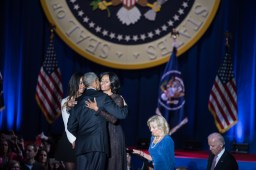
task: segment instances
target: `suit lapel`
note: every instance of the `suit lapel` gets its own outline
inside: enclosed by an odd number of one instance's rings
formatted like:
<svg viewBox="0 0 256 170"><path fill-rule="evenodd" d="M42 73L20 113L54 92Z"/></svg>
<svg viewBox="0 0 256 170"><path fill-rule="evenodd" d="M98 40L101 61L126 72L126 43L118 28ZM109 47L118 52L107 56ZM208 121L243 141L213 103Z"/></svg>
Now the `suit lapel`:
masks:
<svg viewBox="0 0 256 170"><path fill-rule="evenodd" d="M220 158L215 167L217 169L219 168L217 167L222 167L222 165L226 156L226 151L225 151Z"/></svg>

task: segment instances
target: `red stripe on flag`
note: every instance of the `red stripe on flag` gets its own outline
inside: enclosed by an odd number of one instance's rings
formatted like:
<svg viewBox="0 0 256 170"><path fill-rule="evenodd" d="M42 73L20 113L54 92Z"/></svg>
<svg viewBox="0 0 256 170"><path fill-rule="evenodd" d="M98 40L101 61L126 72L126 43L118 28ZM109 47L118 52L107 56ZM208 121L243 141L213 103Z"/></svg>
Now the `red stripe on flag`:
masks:
<svg viewBox="0 0 256 170"><path fill-rule="evenodd" d="M227 91L224 84L224 87L223 85L219 83L215 83L215 86L217 90L219 95L220 95L220 99L224 102L222 103L220 103L218 102L220 106L218 107L221 107L222 111L221 112L224 116L225 114L225 118L229 115L233 118L233 113L230 107L229 101L228 103L226 96L227 96ZM225 119L226 121L226 122L229 126L230 122L229 121ZM228 111L224 111L222 108L226 108L227 110Z"/></svg>
<svg viewBox="0 0 256 170"><path fill-rule="evenodd" d="M61 77L59 69L57 69L56 71L55 69L55 73L54 71L50 77L50 79L53 84L55 89L58 93L56 94L62 94L63 96L61 81Z"/></svg>
<svg viewBox="0 0 256 170"><path fill-rule="evenodd" d="M45 79L47 79L47 73L46 75L44 71L42 71L40 75L40 77L42 81L42 85L43 85L47 88L42 88L41 83L40 86L40 91L43 92L44 96L46 97L48 98L46 98L49 105L51 106L52 110L55 110L55 106L57 102L58 103L60 102L58 98L56 97L54 89L56 87L51 88L50 83L52 83L51 81L49 82Z"/></svg>
<svg viewBox="0 0 256 170"><path fill-rule="evenodd" d="M209 102L208 105L209 109L211 110L213 115L215 119L215 122L216 120L218 125L219 125L221 129L225 129L224 128L223 124L222 124L220 119L219 118L216 114L216 112L215 107L214 107L212 102Z"/></svg>
<svg viewBox="0 0 256 170"><path fill-rule="evenodd" d="M47 91L47 89L43 88L42 87L40 84L38 84L37 89L37 96L39 97L41 105L43 105L47 112L51 115L52 115L54 108L53 103L52 103L50 98L49 97L50 94ZM50 107L47 107L48 106Z"/></svg>
<svg viewBox="0 0 256 170"><path fill-rule="evenodd" d="M234 122L236 120L236 116L234 112L233 111L230 106L232 105L230 104L234 105L236 103L232 102L233 97L232 96L232 95L227 87L228 86L224 86L226 91L225 92L227 93L227 97L228 96L230 100L229 99L229 103L225 104L227 105L229 109L229 113L233 120Z"/></svg>
<svg viewBox="0 0 256 170"><path fill-rule="evenodd" d="M234 79L230 80L232 81L228 81L230 82L227 84L231 86L233 91L231 92L229 87L228 86L229 91L227 92L229 92L229 96L233 96L231 97L230 98L231 102L232 101L234 108L235 106L236 113L238 109L237 106L237 97L236 90L237 92L236 84Z"/></svg>
<svg viewBox="0 0 256 170"><path fill-rule="evenodd" d="M219 113L216 114L217 118L219 115L217 114L221 114L221 115L224 119L226 123L226 124L230 124L229 123L227 116L224 111L220 103L219 102L219 101L216 96L214 92L212 94L211 92L212 97L214 100L216 104L216 105L213 106L217 108L214 110L217 110L218 108L219 112ZM219 91L217 91L218 93L219 95Z"/></svg>
<svg viewBox="0 0 256 170"><path fill-rule="evenodd" d="M47 76L47 73L46 75L44 71L44 76L46 76L43 80L45 84L50 84L48 85L48 89L50 92L52 96L53 94L54 99L56 102L59 101L57 102L61 101L63 95L62 88L62 84L60 82L61 80L60 79L56 80L56 78L54 78L56 74L52 73L50 77ZM57 90L57 94L56 92ZM49 83L46 83L47 82Z"/></svg>

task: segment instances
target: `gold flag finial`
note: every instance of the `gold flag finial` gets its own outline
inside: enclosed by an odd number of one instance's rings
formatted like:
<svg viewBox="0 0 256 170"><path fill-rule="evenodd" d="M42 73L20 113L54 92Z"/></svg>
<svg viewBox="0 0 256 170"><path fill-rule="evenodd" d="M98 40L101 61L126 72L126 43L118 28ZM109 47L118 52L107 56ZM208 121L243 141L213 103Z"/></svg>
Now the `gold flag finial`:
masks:
<svg viewBox="0 0 256 170"><path fill-rule="evenodd" d="M176 40L179 35L179 33L174 27L171 32L171 35L174 40Z"/></svg>
<svg viewBox="0 0 256 170"><path fill-rule="evenodd" d="M171 35L173 39L173 45L171 46L173 46L176 51L177 49L177 42L176 41L179 35L179 33L174 27L171 32Z"/></svg>
<svg viewBox="0 0 256 170"><path fill-rule="evenodd" d="M56 27L55 25L51 25L50 33L51 31L50 36L50 41L52 42L54 39L54 31Z"/></svg>

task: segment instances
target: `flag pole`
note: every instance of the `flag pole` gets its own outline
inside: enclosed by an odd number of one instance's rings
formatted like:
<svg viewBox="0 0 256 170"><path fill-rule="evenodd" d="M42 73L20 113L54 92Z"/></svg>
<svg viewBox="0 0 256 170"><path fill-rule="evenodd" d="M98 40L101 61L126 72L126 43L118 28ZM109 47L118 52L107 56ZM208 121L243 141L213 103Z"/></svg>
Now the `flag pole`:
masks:
<svg viewBox="0 0 256 170"><path fill-rule="evenodd" d="M179 36L179 33L174 27L171 32L171 36L173 40L173 47L176 47L177 49L177 45L176 41Z"/></svg>
<svg viewBox="0 0 256 170"><path fill-rule="evenodd" d="M52 123L58 118L61 113L61 101L63 98L63 91L61 77L61 73L56 56L56 52L55 52L53 40L54 40L54 31L56 27L53 25L51 25L50 32L50 37L49 44L46 50L43 63L42 64L39 75L38 76L38 82L36 88L36 100L41 110L45 116L48 123Z"/></svg>
<svg viewBox="0 0 256 170"><path fill-rule="evenodd" d="M178 31L174 28L173 28L171 32L171 34L173 41L173 50L176 50L174 51L176 54L177 50L177 39L179 36L180 35ZM188 122L188 118L186 116L177 126L171 129L170 130L169 134L170 136L174 133L184 125Z"/></svg>
<svg viewBox="0 0 256 170"><path fill-rule="evenodd" d="M226 49L226 50L230 55L231 50L230 41L232 38L232 34L229 32L225 32L226 44L225 43Z"/></svg>
<svg viewBox="0 0 256 170"><path fill-rule="evenodd" d="M231 56L231 48L230 41L232 38L232 36L230 32L225 32L225 55L222 63L219 68L213 85L210 94L208 102L208 107L214 119L214 121L219 132L224 133L227 131L238 122L237 96L237 90Z"/></svg>
<svg viewBox="0 0 256 170"><path fill-rule="evenodd" d="M164 72L160 80L160 84L158 101L158 105L156 110L156 114L163 116L167 121L170 127L170 130L169 135L171 135L177 131L179 129L185 124L189 121L188 120L187 116L184 112L185 97L185 88L181 73L178 67L178 63L176 54L177 50L177 38L179 37L179 33L176 29L172 29L171 33L171 37L173 40L172 48L172 52L170 58L165 67Z"/></svg>

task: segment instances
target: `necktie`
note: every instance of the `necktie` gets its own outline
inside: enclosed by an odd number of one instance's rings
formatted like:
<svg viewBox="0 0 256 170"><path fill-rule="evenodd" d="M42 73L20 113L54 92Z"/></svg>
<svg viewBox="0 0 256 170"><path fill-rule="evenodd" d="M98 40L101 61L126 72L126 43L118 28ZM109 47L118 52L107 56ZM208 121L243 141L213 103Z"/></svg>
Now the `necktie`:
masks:
<svg viewBox="0 0 256 170"><path fill-rule="evenodd" d="M216 162L217 156L215 156L212 162L211 169L209 170L214 170Z"/></svg>

